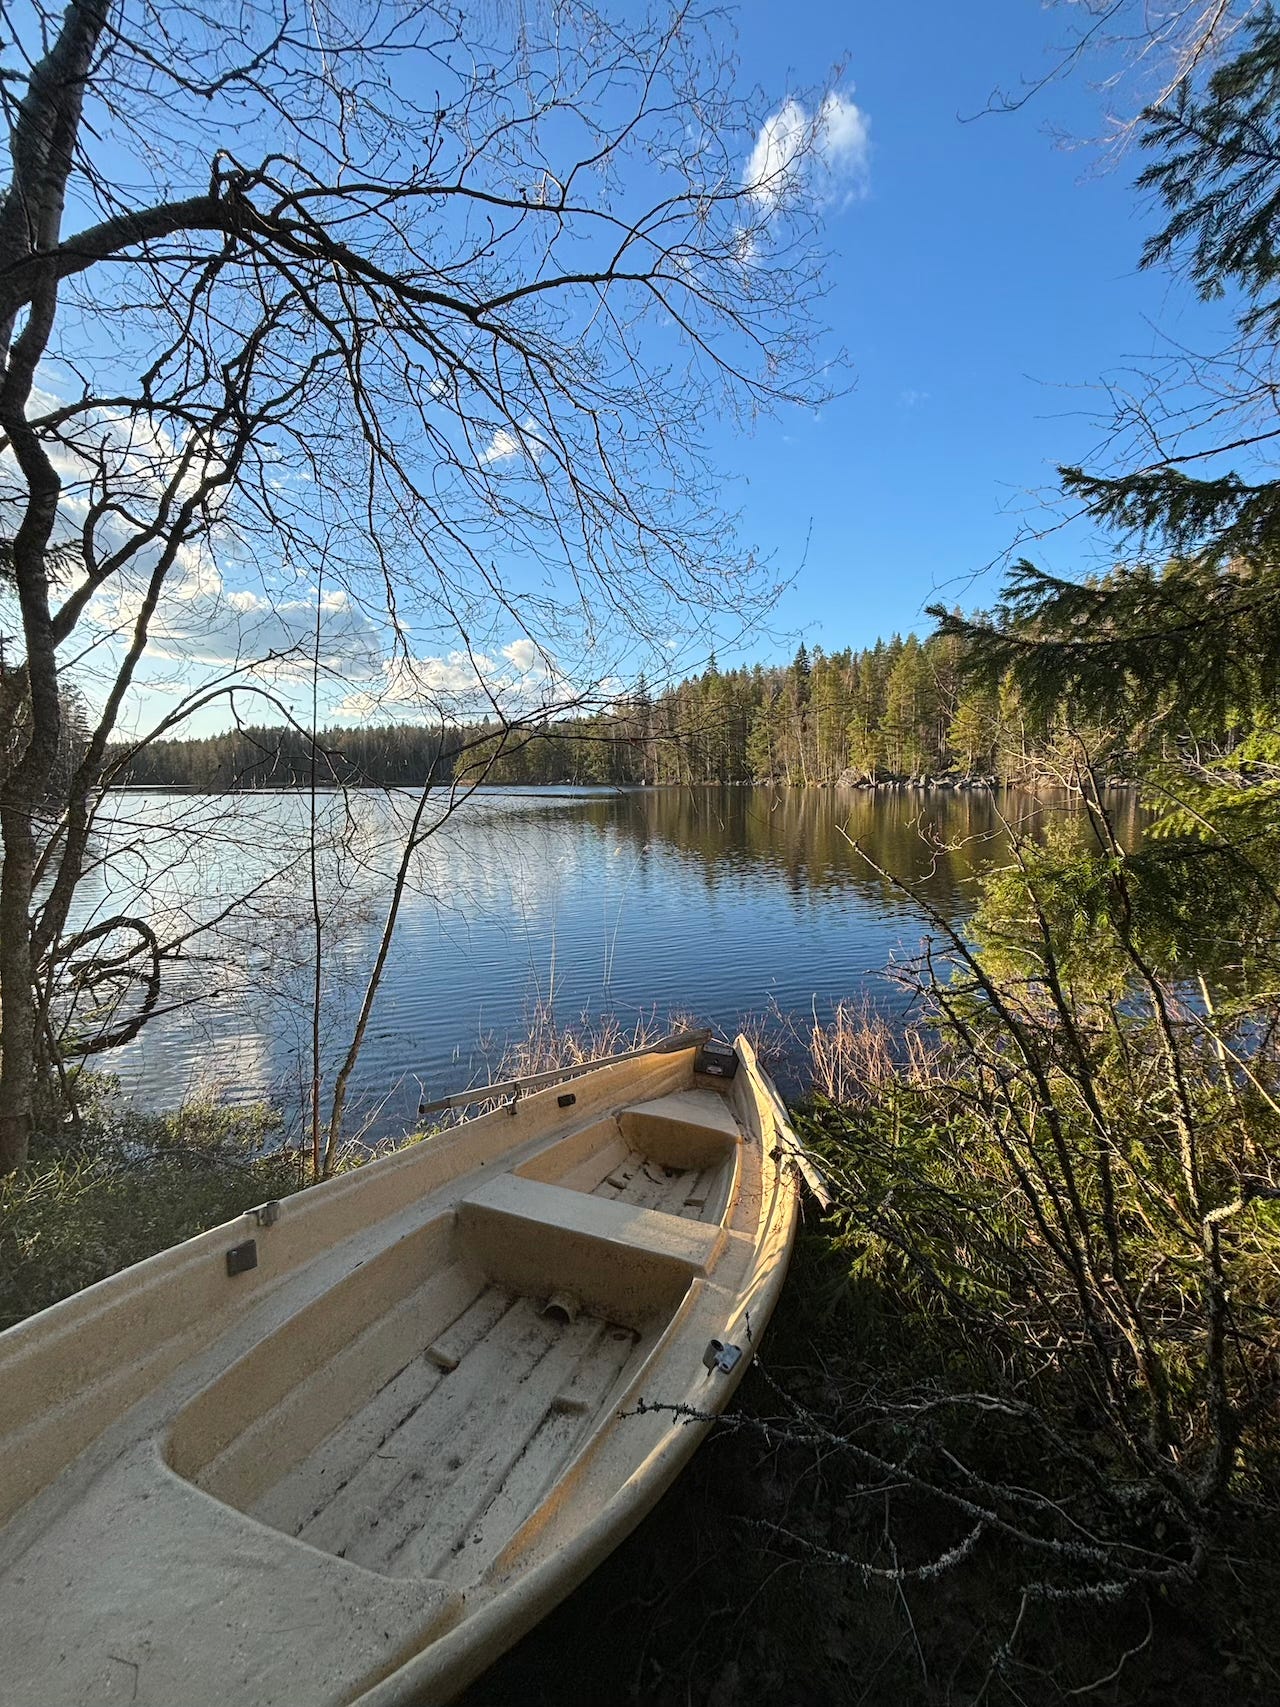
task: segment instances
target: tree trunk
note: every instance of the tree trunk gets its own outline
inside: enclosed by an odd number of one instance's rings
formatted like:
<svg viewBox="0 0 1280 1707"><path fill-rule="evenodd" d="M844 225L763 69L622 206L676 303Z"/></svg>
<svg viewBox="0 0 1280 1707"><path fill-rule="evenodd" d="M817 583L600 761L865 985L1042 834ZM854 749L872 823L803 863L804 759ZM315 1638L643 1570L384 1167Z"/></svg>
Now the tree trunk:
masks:
<svg viewBox="0 0 1280 1707"><path fill-rule="evenodd" d="M29 903L34 865L34 839L31 833L29 810L11 800L0 812L0 831L3 835L4 855L0 873L0 990L4 994L0 1014L0 1176L15 1171L26 1162L32 1122L32 1068L35 1040L35 1008L30 959Z"/></svg>
<svg viewBox="0 0 1280 1707"><path fill-rule="evenodd" d="M15 314L0 328L7 353L0 393L0 423L27 487L26 503L13 542L13 565L26 657L26 747L4 782L0 824L4 860L0 868L0 1175L24 1164L31 1133L36 1043L36 1006L33 988L31 906L36 864L34 814L47 795L57 759L61 723L55 637L51 620L48 555L61 489L60 480L26 413L38 366L45 354L57 306L56 281L51 279L31 297L21 331L14 339ZM37 249L48 250L58 242L81 113L85 80L105 22L105 0L69 5L58 37L43 60L34 67L10 138L13 178L0 206L0 274L19 265Z"/></svg>

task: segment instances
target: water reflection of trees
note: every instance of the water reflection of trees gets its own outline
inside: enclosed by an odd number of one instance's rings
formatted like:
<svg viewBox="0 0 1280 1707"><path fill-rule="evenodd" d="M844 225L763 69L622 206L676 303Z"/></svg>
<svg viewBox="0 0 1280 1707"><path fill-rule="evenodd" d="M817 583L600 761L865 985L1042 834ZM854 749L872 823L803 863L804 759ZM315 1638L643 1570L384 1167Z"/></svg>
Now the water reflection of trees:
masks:
<svg viewBox="0 0 1280 1707"><path fill-rule="evenodd" d="M920 890L945 911L964 912L973 904L977 879L1009 856L1008 826L1038 839L1051 819L1068 813L1087 837L1089 821L1067 794L1014 791L862 791L710 787L644 790L586 802L579 808L584 822L633 844L643 865L648 851L660 847L698 871L709 893L751 871L781 880L798 899L852 889L883 904L901 900L859 855L853 843L863 844L877 863ZM1121 842L1133 847L1141 837L1142 811L1131 792L1117 790L1107 803Z"/></svg>
<svg viewBox="0 0 1280 1707"><path fill-rule="evenodd" d="M386 1002L367 1060L366 1086L381 1095L397 1075L467 1054L483 1027L503 1034L521 1028L528 1000L554 987L563 1002L649 1004L661 993L696 988L701 1009L726 1025L782 988L799 1008L862 991L872 971L920 938L914 911L855 853L848 836L956 920L975 906L981 873L1008 857L1003 819L1033 829L1066 803L1023 794L850 792L726 787L563 795L497 793L476 797L420 849L411 873L409 906L389 969ZM205 1079L274 1087L294 1107L309 1036L314 953L299 883L289 864L308 833L306 798L289 793L213 798L122 796L118 818L101 826L101 864L82 894L83 924L132 905L144 882L157 927L175 934L214 917L230 894L240 895L285 868L168 968L165 1002L175 1008L111 1064L150 1100L174 1100ZM408 796L367 793L322 798L319 885L326 920L322 966L325 1051L344 1045L370 960ZM1113 799L1121 834L1132 843L1140 831L1133 801L1123 794ZM876 979L876 1000L895 1000Z"/></svg>

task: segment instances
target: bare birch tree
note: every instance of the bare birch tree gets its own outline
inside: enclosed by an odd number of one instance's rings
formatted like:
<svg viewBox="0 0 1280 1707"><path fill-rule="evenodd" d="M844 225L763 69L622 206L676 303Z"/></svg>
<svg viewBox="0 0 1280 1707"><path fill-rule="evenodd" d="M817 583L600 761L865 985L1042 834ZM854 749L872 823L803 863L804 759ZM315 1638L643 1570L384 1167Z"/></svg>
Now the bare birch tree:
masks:
<svg viewBox="0 0 1280 1707"><path fill-rule="evenodd" d="M850 111L836 92L766 110L735 95L724 19L683 2L623 21L572 0L531 8L455 8L439 0L195 7L138 0L72 0L65 10L7 8L0 94L9 128L8 180L0 200L0 532L13 638L0 663L0 1172L22 1165L32 1127L40 1038L112 734L152 655L219 658L209 639L231 620L257 631L258 677L306 671L324 563L324 621L342 634L327 665L396 700L438 687L441 657L492 693L495 667L514 695L559 701L723 604L745 618L770 594L768 573L732 547L701 434L710 415L814 401L826 386L811 315L822 288L815 234L821 167L847 136ZM94 673L93 710L69 781L57 784L64 683L87 658Z"/></svg>

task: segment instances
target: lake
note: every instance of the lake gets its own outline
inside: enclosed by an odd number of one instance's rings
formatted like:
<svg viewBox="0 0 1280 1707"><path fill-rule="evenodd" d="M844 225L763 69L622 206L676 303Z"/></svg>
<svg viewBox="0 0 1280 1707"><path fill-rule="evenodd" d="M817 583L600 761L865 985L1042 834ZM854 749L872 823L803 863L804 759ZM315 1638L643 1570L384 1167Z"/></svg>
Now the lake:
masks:
<svg viewBox="0 0 1280 1707"><path fill-rule="evenodd" d="M870 868L850 843L859 840L877 862L917 886L944 915L958 922L974 908L981 873L1007 856L1001 816L1028 824L1061 808L1021 793L723 789L484 791L445 813L411 860L409 889L351 1094L380 1135L405 1130L419 1102L490 1078L507 1038L525 1032L535 1006L550 1003L562 1024L583 1013L697 1017L731 1036L742 1017L767 1011L805 1017L852 996L894 1009L905 1000L885 968L918 950L923 928L909 901ZM75 922L81 925L125 911L146 916L164 936L190 933L182 958L168 966L158 1014L134 1043L99 1059L144 1106L161 1109L200 1091L240 1099L271 1097L295 1120L310 1081L310 1003L315 961L307 795L269 792L223 796L134 792L114 796L102 818ZM342 1057L377 944L413 794L324 794L317 802L324 1061L329 1074ZM1125 795L1115 803L1122 835L1137 836L1137 805Z"/></svg>

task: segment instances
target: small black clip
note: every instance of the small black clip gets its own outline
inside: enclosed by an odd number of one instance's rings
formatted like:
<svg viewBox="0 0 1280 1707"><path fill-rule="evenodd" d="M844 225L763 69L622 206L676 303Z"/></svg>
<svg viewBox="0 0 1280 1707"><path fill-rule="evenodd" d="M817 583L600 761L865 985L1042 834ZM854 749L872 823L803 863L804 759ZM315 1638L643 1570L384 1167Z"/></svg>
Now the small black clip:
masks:
<svg viewBox="0 0 1280 1707"><path fill-rule="evenodd" d="M257 1246L256 1240L250 1239L226 1251L226 1265L228 1277L233 1277L256 1268L258 1264Z"/></svg>
<svg viewBox="0 0 1280 1707"><path fill-rule="evenodd" d="M559 1108L566 1108L572 1106L576 1103L576 1093L566 1093L560 1095L557 1100Z"/></svg>

